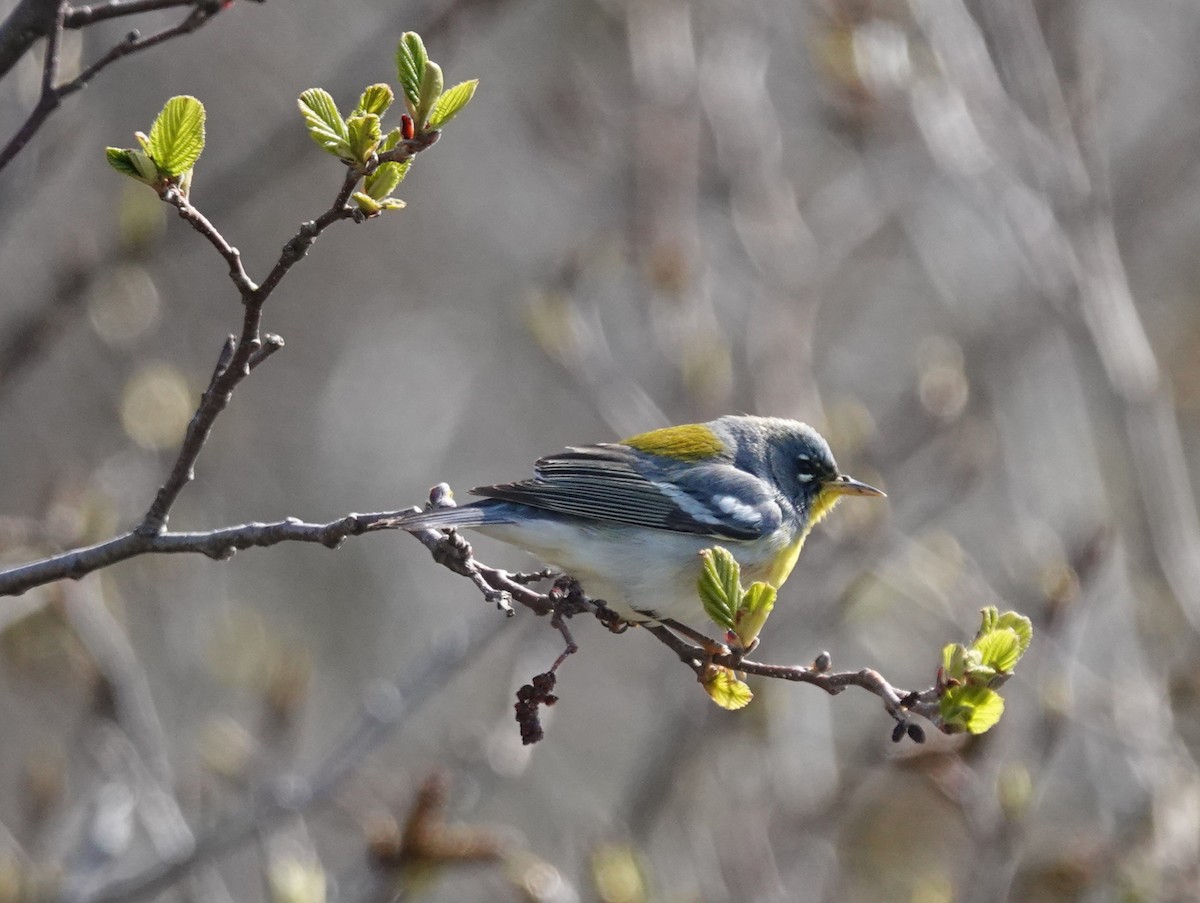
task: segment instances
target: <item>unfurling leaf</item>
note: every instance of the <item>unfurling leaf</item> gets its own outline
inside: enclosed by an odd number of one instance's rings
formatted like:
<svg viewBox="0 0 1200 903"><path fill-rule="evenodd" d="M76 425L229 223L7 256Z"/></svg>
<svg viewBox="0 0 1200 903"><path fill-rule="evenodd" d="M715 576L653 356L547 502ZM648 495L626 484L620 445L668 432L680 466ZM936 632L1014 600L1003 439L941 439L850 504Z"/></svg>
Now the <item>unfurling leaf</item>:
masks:
<svg viewBox="0 0 1200 903"><path fill-rule="evenodd" d="M774 606L777 595L776 589L765 582L754 582L746 589L736 616L736 624L735 631L744 648L749 648L757 638Z"/></svg>
<svg viewBox="0 0 1200 903"><path fill-rule="evenodd" d="M418 101L413 117L417 129L423 131L432 109L442 93L444 84L442 71L439 65L432 61L426 61L424 72L420 85Z"/></svg>
<svg viewBox="0 0 1200 903"><path fill-rule="evenodd" d="M407 107L411 113L418 107L420 96L420 88L428 60L428 56L421 37L416 32L404 32L398 46L396 56L398 79L404 92Z"/></svg>
<svg viewBox="0 0 1200 903"><path fill-rule="evenodd" d="M457 84L440 95L435 103L431 114L429 118L428 127L432 129L440 129L470 102L473 97L478 85L478 78Z"/></svg>
<svg viewBox="0 0 1200 903"><path fill-rule="evenodd" d="M964 679L969 663L969 654L967 648L960 643L946 645L943 650L942 669L945 677L960 681Z"/></svg>
<svg viewBox="0 0 1200 903"><path fill-rule="evenodd" d="M990 632L975 641L974 650L980 654L980 663L998 672L1007 673L1012 671L1021 656L1020 639L1016 632L1010 628L1002 628Z"/></svg>
<svg viewBox="0 0 1200 903"><path fill-rule="evenodd" d="M401 127L397 126L388 132L384 137L381 143L379 150L381 154L393 150L398 144L402 137Z"/></svg>
<svg viewBox="0 0 1200 903"><path fill-rule="evenodd" d="M1019 638L1019 650L1021 656L1025 653L1031 642L1033 631L1032 624L1029 618L1013 611L1008 611L999 616L996 621L996 628L1001 629L1007 628L1013 630Z"/></svg>
<svg viewBox="0 0 1200 903"><path fill-rule="evenodd" d="M190 190L192 185L194 173L194 167L186 171L177 179L178 189L184 199L190 198Z"/></svg>
<svg viewBox="0 0 1200 903"><path fill-rule="evenodd" d="M377 200L365 193L360 191L352 193L351 197L362 212L368 216L374 216L385 210L396 210L406 208L406 201L394 198L385 198L381 200Z"/></svg>
<svg viewBox="0 0 1200 903"><path fill-rule="evenodd" d="M388 162L379 165L364 181L364 192L377 201L382 201L390 195L404 178L411 164L411 160L407 160L402 163Z"/></svg>
<svg viewBox="0 0 1200 903"><path fill-rule="evenodd" d="M740 583L740 567L732 555L724 548L717 546L700 552L703 561L701 574L698 580L698 592L706 612L712 621L725 630L734 630L736 626L736 615L742 600L742 589Z"/></svg>
<svg viewBox="0 0 1200 903"><path fill-rule="evenodd" d="M939 701L939 713L945 727L951 730L965 730L972 734L984 733L1000 720L1004 710L1004 699L993 690L983 686L963 686L952 688L946 691Z"/></svg>
<svg viewBox="0 0 1200 903"><path fill-rule="evenodd" d="M371 113L352 116L347 122L348 142L351 158L359 163L366 163L375 152L381 141L382 135L379 116Z"/></svg>
<svg viewBox="0 0 1200 903"><path fill-rule="evenodd" d="M394 93L388 84L378 83L366 88L360 98L353 115L358 115L368 113L382 117L394 101Z"/></svg>
<svg viewBox="0 0 1200 903"><path fill-rule="evenodd" d="M298 106L304 118L310 135L317 144L328 152L340 158L347 158L351 156L350 152L348 128L330 94L323 89L313 88L302 93L298 100Z"/></svg>
<svg viewBox="0 0 1200 903"><path fill-rule="evenodd" d="M368 195L362 192L356 191L351 196L358 206L361 211L369 216L373 216L379 213L382 208L379 203Z"/></svg>
<svg viewBox="0 0 1200 903"><path fill-rule="evenodd" d="M714 667L706 677L703 685L706 691L716 704L727 710L737 710L745 707L753 699L753 694L748 685L739 679L731 669L722 667Z"/></svg>
<svg viewBox="0 0 1200 903"><path fill-rule="evenodd" d="M146 181L141 170L134 160L134 154L140 154L149 164L149 160L144 153L137 151L112 147L106 147L106 160L115 170L140 181Z"/></svg>
<svg viewBox="0 0 1200 903"><path fill-rule="evenodd" d="M194 166L202 152L205 141L205 111L202 103L193 96L181 95L168 100L155 120L144 146L163 175L174 178L182 175Z"/></svg>

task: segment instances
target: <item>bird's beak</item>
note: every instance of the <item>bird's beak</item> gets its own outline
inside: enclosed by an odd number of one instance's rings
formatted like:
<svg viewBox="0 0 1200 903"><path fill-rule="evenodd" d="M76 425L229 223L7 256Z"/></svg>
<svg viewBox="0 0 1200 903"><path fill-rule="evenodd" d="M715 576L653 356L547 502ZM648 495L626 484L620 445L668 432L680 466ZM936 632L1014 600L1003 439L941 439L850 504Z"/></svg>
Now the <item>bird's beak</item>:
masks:
<svg viewBox="0 0 1200 903"><path fill-rule="evenodd" d="M854 479L846 475L841 475L836 478L824 484L824 490L838 496L847 495L881 497L886 497L886 493L870 485Z"/></svg>

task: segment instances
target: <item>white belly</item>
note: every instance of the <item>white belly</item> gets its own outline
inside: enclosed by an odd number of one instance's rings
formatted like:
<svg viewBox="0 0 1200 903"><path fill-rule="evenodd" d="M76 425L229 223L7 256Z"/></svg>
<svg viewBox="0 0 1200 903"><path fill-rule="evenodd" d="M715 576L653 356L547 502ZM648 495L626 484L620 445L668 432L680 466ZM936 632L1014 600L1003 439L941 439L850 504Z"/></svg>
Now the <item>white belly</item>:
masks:
<svg viewBox="0 0 1200 903"><path fill-rule="evenodd" d="M647 620L647 611L658 617L675 619L702 630L709 623L698 596L697 584L701 569L700 551L717 544L727 546L743 567L743 584L767 577L767 562L774 559L776 547L786 544L786 536L774 541L764 539L750 542L716 541L710 537L633 527L613 528L597 527L588 532L586 543L579 542L579 527L567 527L559 521L547 519L520 525L488 525L474 529L483 534L529 551L556 569L577 578L588 597L605 600L609 607L628 620Z"/></svg>

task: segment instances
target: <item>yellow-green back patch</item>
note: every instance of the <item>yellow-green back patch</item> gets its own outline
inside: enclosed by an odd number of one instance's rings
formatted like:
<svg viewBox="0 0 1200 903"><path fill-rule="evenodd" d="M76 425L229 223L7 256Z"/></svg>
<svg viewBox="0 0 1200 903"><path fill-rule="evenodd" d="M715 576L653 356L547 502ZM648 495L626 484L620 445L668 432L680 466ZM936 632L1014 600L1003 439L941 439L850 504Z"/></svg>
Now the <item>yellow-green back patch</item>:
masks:
<svg viewBox="0 0 1200 903"><path fill-rule="evenodd" d="M687 461L695 461L715 457L725 452L725 447L719 438L707 427L701 424L692 424L664 428L637 435L623 440L624 444L647 453Z"/></svg>

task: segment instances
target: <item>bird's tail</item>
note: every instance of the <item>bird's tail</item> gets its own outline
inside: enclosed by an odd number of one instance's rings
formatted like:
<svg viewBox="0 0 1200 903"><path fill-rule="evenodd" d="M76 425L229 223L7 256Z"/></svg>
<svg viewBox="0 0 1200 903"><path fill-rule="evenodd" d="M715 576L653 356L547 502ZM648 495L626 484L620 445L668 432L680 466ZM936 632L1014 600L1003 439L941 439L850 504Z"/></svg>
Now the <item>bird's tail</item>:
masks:
<svg viewBox="0 0 1200 903"><path fill-rule="evenodd" d="M499 500L485 499L480 501L457 507L441 507L400 516L388 522L388 526L394 526L407 530L461 528L469 528L492 524L514 523L517 505Z"/></svg>

